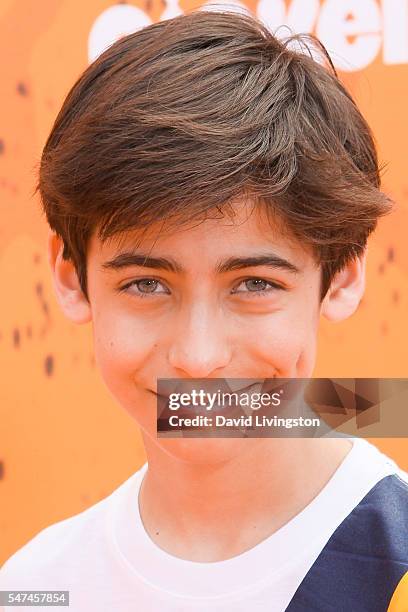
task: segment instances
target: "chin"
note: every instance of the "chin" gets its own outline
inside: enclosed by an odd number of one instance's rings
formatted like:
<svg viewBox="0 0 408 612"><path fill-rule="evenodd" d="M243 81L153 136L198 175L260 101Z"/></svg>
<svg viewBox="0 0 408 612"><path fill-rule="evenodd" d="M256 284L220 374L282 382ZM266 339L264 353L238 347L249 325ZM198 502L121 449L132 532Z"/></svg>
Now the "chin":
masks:
<svg viewBox="0 0 408 612"><path fill-rule="evenodd" d="M157 438L153 441L170 455L174 458L187 463L197 465L215 465L227 462L235 457L248 451L257 441L256 439L238 438Z"/></svg>

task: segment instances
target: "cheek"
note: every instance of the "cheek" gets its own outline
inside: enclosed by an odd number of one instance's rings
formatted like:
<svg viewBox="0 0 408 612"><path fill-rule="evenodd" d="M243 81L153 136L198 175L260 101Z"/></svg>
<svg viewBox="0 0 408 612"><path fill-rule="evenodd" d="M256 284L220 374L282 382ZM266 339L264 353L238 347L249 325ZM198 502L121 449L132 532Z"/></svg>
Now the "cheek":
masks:
<svg viewBox="0 0 408 612"><path fill-rule="evenodd" d="M133 317L129 317L121 313L114 316L105 316L94 319L94 336L95 358L105 381L111 389L123 383L128 382L145 363L155 346L155 338Z"/></svg>
<svg viewBox="0 0 408 612"><path fill-rule="evenodd" d="M140 380L144 382L146 377L144 372L146 365L154 359L152 354L158 344L153 335L133 318L122 315L98 320L94 325L95 358L103 380L107 388L115 400L124 408L143 430L148 432L155 438L157 413L155 397L145 394L139 385Z"/></svg>
<svg viewBox="0 0 408 612"><path fill-rule="evenodd" d="M251 329L250 340L252 347L252 354L255 354L257 359L261 359L268 362L279 377L309 377L312 373L316 357L318 317L312 309L306 309L296 308L296 310L287 310L276 313L266 318L260 319L255 326Z"/></svg>

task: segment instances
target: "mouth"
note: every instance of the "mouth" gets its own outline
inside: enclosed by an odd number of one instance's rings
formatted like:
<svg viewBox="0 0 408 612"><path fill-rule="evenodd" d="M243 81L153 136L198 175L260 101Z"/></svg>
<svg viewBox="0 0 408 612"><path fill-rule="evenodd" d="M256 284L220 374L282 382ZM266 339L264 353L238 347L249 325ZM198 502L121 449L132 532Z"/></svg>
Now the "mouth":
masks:
<svg viewBox="0 0 408 612"><path fill-rule="evenodd" d="M240 393L247 392L252 389L252 391L261 391L263 385L266 379L258 379L240 388L235 388L235 385L228 383L228 390L225 391L236 393ZM176 388L175 388L167 393L159 393L148 387L147 391L153 394L156 398L160 398L162 400L169 400L171 393L176 392L180 393L187 392L191 391L191 386L186 385L185 389L181 388L176 391ZM227 380L229 379L223 378L222 380ZM277 378L274 375L273 378Z"/></svg>
<svg viewBox="0 0 408 612"><path fill-rule="evenodd" d="M147 391L155 396L155 397L165 399L169 399L169 397L168 395L164 395L160 394L155 391L151 389L147 389Z"/></svg>

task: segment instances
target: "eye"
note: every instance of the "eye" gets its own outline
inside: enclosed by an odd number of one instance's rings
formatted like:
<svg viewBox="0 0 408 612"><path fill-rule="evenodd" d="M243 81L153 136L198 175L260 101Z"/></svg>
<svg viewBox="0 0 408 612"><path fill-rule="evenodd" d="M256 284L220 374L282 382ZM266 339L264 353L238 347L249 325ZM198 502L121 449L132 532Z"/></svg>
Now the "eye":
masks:
<svg viewBox="0 0 408 612"><path fill-rule="evenodd" d="M274 291L279 290L284 290L284 288L280 285L271 281L267 281L261 278L257 278L249 278L244 280L234 289L233 293L244 293L265 294L269 294Z"/></svg>
<svg viewBox="0 0 408 612"><path fill-rule="evenodd" d="M144 278L142 279L134 280L129 282L119 289L122 292L132 294L142 298L151 295L156 295L169 294L169 291L164 286L161 282L156 279L152 278ZM161 286L161 288L165 290L159 290Z"/></svg>

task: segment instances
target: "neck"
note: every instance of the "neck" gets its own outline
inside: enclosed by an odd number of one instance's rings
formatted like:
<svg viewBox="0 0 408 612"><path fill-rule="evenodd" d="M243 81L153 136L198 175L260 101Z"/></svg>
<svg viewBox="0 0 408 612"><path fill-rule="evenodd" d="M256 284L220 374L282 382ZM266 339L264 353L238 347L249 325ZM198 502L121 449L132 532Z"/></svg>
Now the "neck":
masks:
<svg viewBox="0 0 408 612"><path fill-rule="evenodd" d="M233 557L253 547L281 527L308 505L326 484L351 449L351 441L340 439L240 439L240 452L228 459L212 463L197 463L171 454L172 442L180 445L180 439L166 440L166 450L149 437L144 435L148 466L139 494L139 504L142 521L149 536L160 547L175 556L194 561L209 562L219 561ZM186 448L205 442L212 449L215 441L194 440L185 440ZM217 439L216 443L225 445L229 440ZM207 452L204 456L213 456Z"/></svg>

